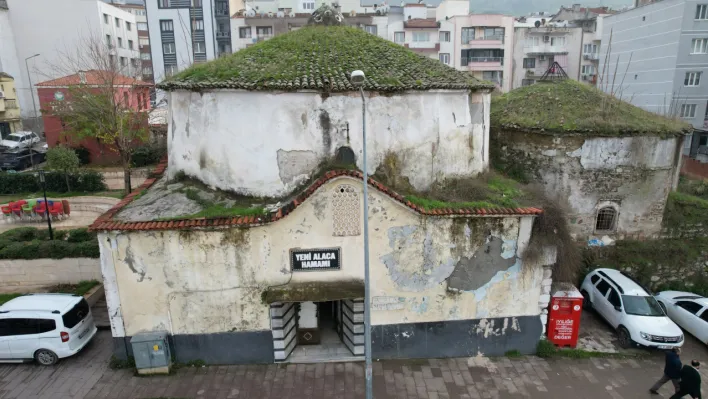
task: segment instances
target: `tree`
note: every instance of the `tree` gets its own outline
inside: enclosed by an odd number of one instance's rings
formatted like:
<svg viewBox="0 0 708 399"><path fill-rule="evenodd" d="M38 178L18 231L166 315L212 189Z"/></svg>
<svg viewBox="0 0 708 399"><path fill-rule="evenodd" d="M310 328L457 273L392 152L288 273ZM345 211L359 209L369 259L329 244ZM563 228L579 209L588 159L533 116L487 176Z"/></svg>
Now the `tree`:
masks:
<svg viewBox="0 0 708 399"><path fill-rule="evenodd" d="M97 38L93 37L81 42L77 48L72 51L61 52L59 64L50 65L50 70L53 77L74 75L81 78L69 85L64 100L52 102L51 110L42 110L61 119L65 134L78 139L93 138L105 144L111 145L119 154L124 173L124 184L126 194L132 192L130 178L132 153L137 144L144 141L148 135L147 115L149 100L148 88L152 85L139 80L140 72L138 52L134 51L135 57L130 59L118 56L115 44L106 43Z"/></svg>
<svg viewBox="0 0 708 399"><path fill-rule="evenodd" d="M77 170L79 166L79 159L74 150L63 146L58 146L48 150L46 155L47 159L47 167L50 169L60 171L64 173L67 187L67 192L71 191L69 180L69 174Z"/></svg>

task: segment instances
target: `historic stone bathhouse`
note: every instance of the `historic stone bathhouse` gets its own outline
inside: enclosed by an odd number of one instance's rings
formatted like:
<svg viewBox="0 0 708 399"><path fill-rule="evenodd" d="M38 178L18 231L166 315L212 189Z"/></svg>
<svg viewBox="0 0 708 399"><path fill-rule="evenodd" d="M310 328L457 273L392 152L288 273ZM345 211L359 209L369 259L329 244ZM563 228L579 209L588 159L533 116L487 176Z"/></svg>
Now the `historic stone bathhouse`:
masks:
<svg viewBox="0 0 708 399"><path fill-rule="evenodd" d="M588 86L569 80L554 82L544 82L512 91L493 100L491 116L492 156L494 165L518 179L541 182L548 197L567 207L570 231L580 240L595 240L607 236L614 239L655 237L660 233L663 214L668 195L678 182L684 136L691 131L689 125L679 120L667 118L641 109Z"/></svg>
<svg viewBox="0 0 708 399"><path fill-rule="evenodd" d="M161 85L169 94L168 161L142 187L96 221L92 228L99 232L103 277L117 357L130 354L129 337L142 332L167 331L178 361L201 359L209 363L228 363L347 359L363 355L363 224L361 156L362 99L348 79L352 70L364 70L370 174L392 162L398 177L420 192L446 178L472 178L489 167L488 122L491 86L433 60L416 55L405 48L353 28L315 26L282 35L229 56L191 68ZM373 357L378 358L470 356L480 354L502 354L511 349L532 353L544 328L553 251L527 260L524 256L539 209L470 204L432 209L415 204L373 178L369 179Z"/></svg>

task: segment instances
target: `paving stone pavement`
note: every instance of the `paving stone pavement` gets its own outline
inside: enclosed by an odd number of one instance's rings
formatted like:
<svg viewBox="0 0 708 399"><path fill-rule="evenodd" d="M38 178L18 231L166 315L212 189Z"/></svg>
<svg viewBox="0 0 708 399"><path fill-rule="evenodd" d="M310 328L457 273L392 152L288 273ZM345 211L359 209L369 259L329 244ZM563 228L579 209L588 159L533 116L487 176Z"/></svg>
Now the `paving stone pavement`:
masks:
<svg viewBox="0 0 708 399"><path fill-rule="evenodd" d="M138 377L128 370L110 370L107 365L112 346L110 332L101 330L95 340L79 355L62 361L55 367L43 367L32 364L0 365L0 399L28 398L77 399L110 398L128 399L165 398L215 399L224 398L332 398L351 399L364 397L364 363L292 364L214 366L199 368L185 367L170 376ZM513 358L468 358L382 361L374 363L374 396L378 399L425 399L532 398L557 399L578 398L605 398L622 399L658 397L648 394L648 387L662 375L663 355L655 353L641 358L619 359L600 358L586 359L542 359L532 356ZM702 371L703 379L708 382L708 349L691 337L683 353L683 359L697 358L707 365ZM671 395L668 383L660 391L665 399Z"/></svg>

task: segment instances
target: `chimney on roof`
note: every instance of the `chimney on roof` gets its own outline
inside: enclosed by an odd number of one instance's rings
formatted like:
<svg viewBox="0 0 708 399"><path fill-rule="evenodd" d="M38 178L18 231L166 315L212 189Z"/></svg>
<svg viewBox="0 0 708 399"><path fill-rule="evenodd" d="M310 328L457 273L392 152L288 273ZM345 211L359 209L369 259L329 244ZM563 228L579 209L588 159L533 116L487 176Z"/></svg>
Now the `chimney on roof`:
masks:
<svg viewBox="0 0 708 399"><path fill-rule="evenodd" d="M580 10L581 4L573 4L572 9L574 10L572 11L579 12Z"/></svg>
<svg viewBox="0 0 708 399"><path fill-rule="evenodd" d="M86 71L80 70L78 73L81 85L82 84L86 84Z"/></svg>

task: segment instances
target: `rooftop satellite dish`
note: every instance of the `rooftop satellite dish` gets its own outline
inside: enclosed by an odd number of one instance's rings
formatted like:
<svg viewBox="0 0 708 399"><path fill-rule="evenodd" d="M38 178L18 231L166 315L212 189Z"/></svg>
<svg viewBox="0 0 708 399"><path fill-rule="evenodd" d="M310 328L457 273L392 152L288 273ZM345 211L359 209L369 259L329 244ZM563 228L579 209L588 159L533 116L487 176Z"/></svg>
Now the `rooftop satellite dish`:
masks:
<svg viewBox="0 0 708 399"><path fill-rule="evenodd" d="M296 13L292 11L289 13L289 17L293 18L297 15L294 14Z"/></svg>
<svg viewBox="0 0 708 399"><path fill-rule="evenodd" d="M285 13L282 11L278 11L276 15L277 15L278 18L283 18L285 17Z"/></svg>
<svg viewBox="0 0 708 399"><path fill-rule="evenodd" d="M541 26L541 22L540 21L536 21L534 24L535 27L537 28Z"/></svg>
<svg viewBox="0 0 708 399"><path fill-rule="evenodd" d="M268 12L268 17L272 18L274 16L273 12Z"/></svg>
<svg viewBox="0 0 708 399"><path fill-rule="evenodd" d="M246 12L246 16L249 17L254 17L256 16L256 12L255 11L251 9Z"/></svg>

